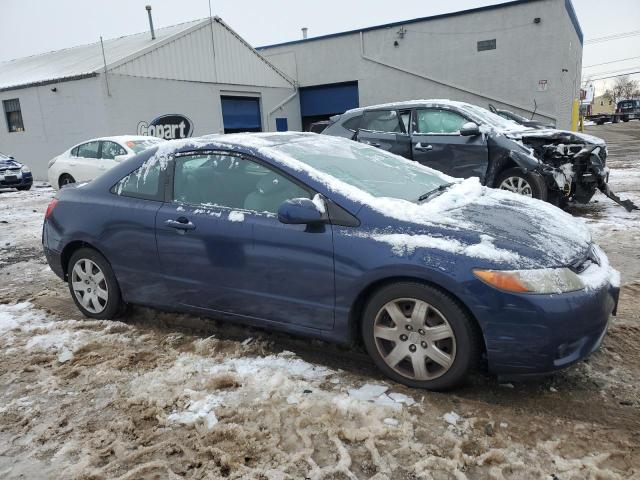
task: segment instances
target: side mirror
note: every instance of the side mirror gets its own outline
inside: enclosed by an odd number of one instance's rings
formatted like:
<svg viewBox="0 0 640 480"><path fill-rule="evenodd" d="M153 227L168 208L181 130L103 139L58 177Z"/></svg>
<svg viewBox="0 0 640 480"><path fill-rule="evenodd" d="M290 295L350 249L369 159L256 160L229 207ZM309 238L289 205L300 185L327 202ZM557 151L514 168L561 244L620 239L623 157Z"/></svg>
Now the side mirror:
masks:
<svg viewBox="0 0 640 480"><path fill-rule="evenodd" d="M305 198L295 198L286 201L278 208L278 218L281 223L288 224L305 224L324 223L328 222L328 215L323 200L319 200L323 203ZM317 199L321 199L318 195Z"/></svg>
<svg viewBox="0 0 640 480"><path fill-rule="evenodd" d="M16 159L12 156L7 157L11 160L12 160Z"/></svg>
<svg viewBox="0 0 640 480"><path fill-rule="evenodd" d="M460 135L463 136L473 136L480 135L480 129L478 125L476 123L472 122L468 122L464 124L460 130Z"/></svg>
<svg viewBox="0 0 640 480"><path fill-rule="evenodd" d="M128 159L131 156L127 155L118 155L114 157L114 161L118 163Z"/></svg>

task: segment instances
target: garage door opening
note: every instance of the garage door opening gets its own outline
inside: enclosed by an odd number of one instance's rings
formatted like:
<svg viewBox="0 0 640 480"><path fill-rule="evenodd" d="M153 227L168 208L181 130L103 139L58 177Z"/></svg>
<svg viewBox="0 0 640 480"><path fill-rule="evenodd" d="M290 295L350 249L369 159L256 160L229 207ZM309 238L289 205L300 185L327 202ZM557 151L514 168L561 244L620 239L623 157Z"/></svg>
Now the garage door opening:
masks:
<svg viewBox="0 0 640 480"><path fill-rule="evenodd" d="M224 133L253 132L261 132L262 128L259 98L253 97L221 96Z"/></svg>
<svg viewBox="0 0 640 480"><path fill-rule="evenodd" d="M350 82L314 86L300 88L300 99L302 122L304 131L309 131L312 124L316 122L328 120L332 115L341 114L348 110L359 106L359 102L358 81Z"/></svg>

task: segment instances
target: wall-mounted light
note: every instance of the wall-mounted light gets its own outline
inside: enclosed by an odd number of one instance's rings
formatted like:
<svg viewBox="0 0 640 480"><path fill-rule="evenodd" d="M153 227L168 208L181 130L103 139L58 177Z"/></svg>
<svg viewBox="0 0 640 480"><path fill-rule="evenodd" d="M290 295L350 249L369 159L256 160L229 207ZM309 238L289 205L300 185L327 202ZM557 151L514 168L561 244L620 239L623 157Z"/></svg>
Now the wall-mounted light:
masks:
<svg viewBox="0 0 640 480"><path fill-rule="evenodd" d="M541 23L541 19L540 17L536 17L535 19L534 17L533 23L535 24L539 24Z"/></svg>
<svg viewBox="0 0 640 480"><path fill-rule="evenodd" d="M399 43L396 39L394 42L394 47L398 48L400 44Z"/></svg>
<svg viewBox="0 0 640 480"><path fill-rule="evenodd" d="M57 87L53 87L52 89L51 87L51 91L55 93L56 91L57 93Z"/></svg>

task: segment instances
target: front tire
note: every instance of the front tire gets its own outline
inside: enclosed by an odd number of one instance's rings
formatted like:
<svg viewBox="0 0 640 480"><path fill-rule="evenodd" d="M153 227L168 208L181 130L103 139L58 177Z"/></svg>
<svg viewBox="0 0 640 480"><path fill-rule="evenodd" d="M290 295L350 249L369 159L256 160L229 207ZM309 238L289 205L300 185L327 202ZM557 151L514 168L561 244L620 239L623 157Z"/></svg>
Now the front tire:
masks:
<svg viewBox="0 0 640 480"><path fill-rule="evenodd" d="M496 186L497 188L544 201L548 200L548 190L543 178L535 172L527 172L519 168L511 168L501 173L496 180Z"/></svg>
<svg viewBox="0 0 640 480"><path fill-rule="evenodd" d="M95 250L88 248L81 248L72 255L69 261L67 273L69 290L74 301L81 312L87 317L97 319L114 319L121 315L125 309L118 283L111 267L105 258Z"/></svg>
<svg viewBox="0 0 640 480"><path fill-rule="evenodd" d="M17 190L20 191L27 191L31 189L32 185L26 185L28 186L23 186L17 187Z"/></svg>
<svg viewBox="0 0 640 480"><path fill-rule="evenodd" d="M436 391L449 389L461 384L472 369L478 366L480 355L480 334L474 321L450 295L436 288L419 283L401 282L382 287L369 300L364 310L362 320L362 338L367 351L379 369L393 380L408 386Z"/></svg>

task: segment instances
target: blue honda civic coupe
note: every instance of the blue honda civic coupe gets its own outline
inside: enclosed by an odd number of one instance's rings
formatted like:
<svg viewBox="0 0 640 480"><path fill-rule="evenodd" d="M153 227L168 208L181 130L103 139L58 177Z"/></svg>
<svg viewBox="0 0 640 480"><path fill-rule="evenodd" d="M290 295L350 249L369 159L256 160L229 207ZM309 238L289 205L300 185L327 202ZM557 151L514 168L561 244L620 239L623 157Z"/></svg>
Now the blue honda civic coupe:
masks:
<svg viewBox="0 0 640 480"><path fill-rule="evenodd" d="M123 314L128 303L213 317L366 348L376 365L389 377L408 386L439 390L459 385L473 368L486 361L490 371L505 379L545 374L573 364L597 349L604 338L609 316L616 311L620 279L581 221L548 204L522 196L481 186L477 179L460 180L373 147L341 138L300 133L223 135L168 142L125 161L88 184L71 185L58 192L46 211L43 232L44 250L51 269L67 283L76 306L89 318L110 319Z"/></svg>

